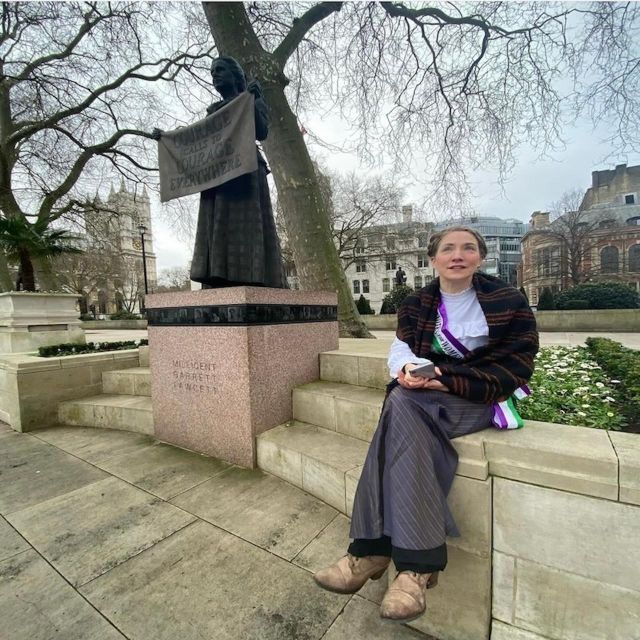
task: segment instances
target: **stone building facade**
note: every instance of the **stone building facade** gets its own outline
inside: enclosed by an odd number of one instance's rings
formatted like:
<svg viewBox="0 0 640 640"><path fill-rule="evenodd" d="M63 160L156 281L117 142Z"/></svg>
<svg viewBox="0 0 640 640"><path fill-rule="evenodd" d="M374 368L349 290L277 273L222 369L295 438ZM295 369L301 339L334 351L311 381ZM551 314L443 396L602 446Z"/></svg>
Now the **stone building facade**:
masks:
<svg viewBox="0 0 640 640"><path fill-rule="evenodd" d="M354 299L358 300L361 294L369 301L373 310L379 314L383 299L394 287L394 280L397 269L401 266L406 275L406 284L418 290L430 282L436 274L427 256L427 246L434 224L412 220L412 206L404 206L402 214L402 222L368 227L362 230L355 251L355 256L341 256L347 277Z"/></svg>
<svg viewBox="0 0 640 640"><path fill-rule="evenodd" d="M103 268L96 270L93 283L88 282L83 312L94 312L96 316L104 316L125 309L138 313L144 309L144 278L142 240L138 225L146 227L144 238L148 291L152 292L157 286L157 268L153 242L150 200L146 187L141 192L129 191L122 179L119 190L115 190L112 185L107 200L101 201L97 196L94 203L98 209L85 215L86 234L83 239L87 260L93 260L100 255Z"/></svg>
<svg viewBox="0 0 640 640"><path fill-rule="evenodd" d="M552 221L548 212L537 211L532 214L529 230L522 241L522 262L520 270L520 280L532 305L536 305L543 289L548 286L554 293L569 288L578 281L617 281L626 283L640 290L640 166L628 167L622 163L613 170L593 171L592 176L592 185L585 193L577 212L569 212ZM570 262L572 252L575 257L576 266L572 269Z"/></svg>

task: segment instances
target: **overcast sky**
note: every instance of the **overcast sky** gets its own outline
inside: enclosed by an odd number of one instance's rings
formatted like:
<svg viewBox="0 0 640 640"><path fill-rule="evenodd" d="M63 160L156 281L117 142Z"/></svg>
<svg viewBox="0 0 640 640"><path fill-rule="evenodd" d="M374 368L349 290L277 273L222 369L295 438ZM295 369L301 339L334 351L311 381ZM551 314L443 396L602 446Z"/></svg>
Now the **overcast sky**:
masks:
<svg viewBox="0 0 640 640"><path fill-rule="evenodd" d="M565 131L566 148L549 159L538 159L535 150L524 144L517 154L518 161L514 170L509 176L502 192L494 172L482 172L474 174L472 181L473 196L470 204L478 215L491 215L528 221L532 211L545 210L565 192L577 187L585 190L591 185L591 171L612 168L617 164L626 162L630 166L640 163L640 155L624 157L611 156L611 147L602 141L606 135L605 125L594 133L590 124L584 121ZM159 202L151 202L154 213L153 230L158 270L169 267L186 265L191 257L191 240L177 238L175 232L159 217ZM329 142L338 142L341 130L338 122L330 123L325 119L303 124ZM332 168L339 171L360 170L364 172L375 172L377 168L361 167L356 156L332 153L330 159ZM418 182L408 185L407 202L419 202L424 196L424 190ZM328 152L311 146L312 152L317 156L329 161ZM197 211L197 199L193 199L194 216Z"/></svg>

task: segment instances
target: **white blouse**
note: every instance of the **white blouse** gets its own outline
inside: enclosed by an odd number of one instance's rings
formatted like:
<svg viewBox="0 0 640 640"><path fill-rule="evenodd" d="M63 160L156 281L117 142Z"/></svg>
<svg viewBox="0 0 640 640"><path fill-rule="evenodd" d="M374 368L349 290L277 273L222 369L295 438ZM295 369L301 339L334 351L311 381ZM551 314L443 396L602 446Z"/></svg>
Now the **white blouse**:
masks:
<svg viewBox="0 0 640 640"><path fill-rule="evenodd" d="M453 294L441 291L441 296L447 312L449 330L467 349L472 350L488 343L489 328L485 317L475 291L472 287L464 291ZM419 358L413 353L408 345L396 337L392 343L388 358L388 365L391 378L395 378L406 363L427 364L431 362L429 359Z"/></svg>

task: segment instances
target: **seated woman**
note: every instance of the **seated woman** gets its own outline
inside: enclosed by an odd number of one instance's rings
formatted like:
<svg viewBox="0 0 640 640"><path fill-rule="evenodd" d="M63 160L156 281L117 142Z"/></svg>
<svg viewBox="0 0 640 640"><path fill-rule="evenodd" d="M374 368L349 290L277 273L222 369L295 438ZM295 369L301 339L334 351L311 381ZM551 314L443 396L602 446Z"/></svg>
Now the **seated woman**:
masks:
<svg viewBox="0 0 640 640"><path fill-rule="evenodd" d="M476 272L488 252L485 241L477 231L464 227L452 227L432 235L427 252L439 276L433 283L406 298L398 312L398 325L388 362L392 378L380 419L369 449L355 496L350 534L352 540L347 555L333 565L316 573L313 578L322 588L341 593L355 593L370 579L380 579L392 558L398 573L383 599L380 611L382 617L405 622L420 616L426 609L426 589L437 584L437 573L447 566L446 536L460 535L446 501L455 474L458 457L449 439L482 430L493 422L506 429L505 414L496 403L514 410L513 402L504 402L531 378L538 341L535 320L525 298L515 289L495 277ZM435 377L428 379L411 373L417 366L435 363Z"/></svg>

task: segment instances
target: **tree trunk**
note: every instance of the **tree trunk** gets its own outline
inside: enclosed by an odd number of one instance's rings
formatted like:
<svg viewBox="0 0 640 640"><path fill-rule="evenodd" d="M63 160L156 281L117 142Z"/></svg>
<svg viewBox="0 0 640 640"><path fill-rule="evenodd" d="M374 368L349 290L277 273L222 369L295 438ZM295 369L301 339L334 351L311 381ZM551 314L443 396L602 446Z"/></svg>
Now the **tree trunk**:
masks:
<svg viewBox="0 0 640 640"><path fill-rule="evenodd" d="M23 291L36 292L35 283L35 279L33 263L29 254L27 251L22 250L19 254L20 269L19 270L22 287Z"/></svg>
<svg viewBox="0 0 640 640"><path fill-rule="evenodd" d="M14 290L13 284L6 257L4 253L0 250L0 292L6 292Z"/></svg>
<svg viewBox="0 0 640 640"><path fill-rule="evenodd" d="M263 50L250 24L242 3L206 2L204 8L218 51L222 55L231 55L240 63L249 79L256 78L261 83L270 112L270 132L264 146L274 177L290 244L302 288L308 290L325 290L336 291L338 295L340 336L373 338L359 315L334 244L330 228L328 210L304 140L284 92L287 80L273 55Z"/></svg>
<svg viewBox="0 0 640 640"><path fill-rule="evenodd" d="M52 261L47 258L34 258L33 263L36 273L40 291L57 291L59 288L59 280L53 269Z"/></svg>

